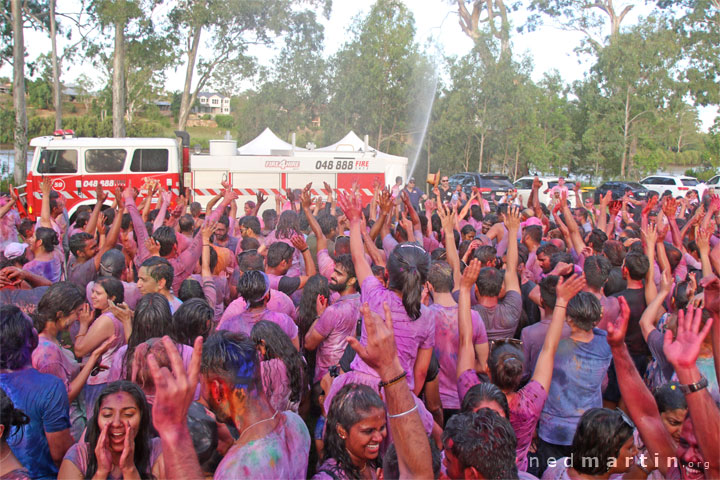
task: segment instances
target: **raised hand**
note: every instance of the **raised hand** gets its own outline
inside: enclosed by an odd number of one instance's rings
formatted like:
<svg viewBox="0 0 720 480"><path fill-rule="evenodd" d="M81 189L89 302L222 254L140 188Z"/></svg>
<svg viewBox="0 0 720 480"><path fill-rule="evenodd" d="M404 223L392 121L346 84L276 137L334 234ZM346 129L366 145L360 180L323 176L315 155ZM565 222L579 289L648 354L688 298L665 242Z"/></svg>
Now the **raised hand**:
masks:
<svg viewBox="0 0 720 480"><path fill-rule="evenodd" d="M98 182L96 186L95 192L96 194L96 199L98 203L102 203L106 199L107 195L103 190L103 189L100 182Z"/></svg>
<svg viewBox="0 0 720 480"><path fill-rule="evenodd" d="M614 200L610 202L609 207L609 212L612 217L615 217L619 212L623 206L623 202L619 200Z"/></svg>
<svg viewBox="0 0 720 480"><path fill-rule="evenodd" d="M127 328L127 326L132 326L132 321L134 313L126 303L116 304L114 302L110 304L110 309L112 314L119 320L120 320L124 327Z"/></svg>
<svg viewBox="0 0 720 480"><path fill-rule="evenodd" d="M223 197L224 201L229 203L230 202L239 198L239 195L231 188L229 188L224 191Z"/></svg>
<svg viewBox="0 0 720 480"><path fill-rule="evenodd" d="M713 321L712 317L708 318L701 331L700 326L702 319L702 310L689 306L686 311L679 310L678 314L677 333L674 340L672 331L669 328L665 333L663 350L669 362L674 366L676 370L680 368L687 368L695 366L703 341L710 331Z"/></svg>
<svg viewBox="0 0 720 480"><path fill-rule="evenodd" d="M660 292L664 292L666 297L668 293L669 294L672 288L673 280L672 276L672 272L669 268L665 268L662 272L660 280Z"/></svg>
<svg viewBox="0 0 720 480"><path fill-rule="evenodd" d="M95 451L95 456L97 464L97 470L96 474L101 478L106 478L112 472L113 464L108 431L112 422L107 422L103 427L97 440Z"/></svg>
<svg viewBox="0 0 720 480"><path fill-rule="evenodd" d="M542 186L542 183L538 176L535 176L533 180L532 189L537 190Z"/></svg>
<svg viewBox="0 0 720 480"><path fill-rule="evenodd" d="M129 181L122 192L122 196L123 198L127 203L134 202L135 197L134 194L134 190L130 184Z"/></svg>
<svg viewBox="0 0 720 480"><path fill-rule="evenodd" d="M658 236L657 229L657 225L652 224L648 224L646 228L641 229L641 235L645 245L649 248L654 248L654 246L657 241Z"/></svg>
<svg viewBox="0 0 720 480"><path fill-rule="evenodd" d="M378 202L381 212L386 215L389 215L393 207L393 200L389 190L383 189L380 195Z"/></svg>
<svg viewBox="0 0 720 480"><path fill-rule="evenodd" d="M712 312L716 315L720 314L720 280L716 275L712 274L702 278L699 284L703 287L704 303L704 308Z"/></svg>
<svg viewBox="0 0 720 480"><path fill-rule="evenodd" d="M437 211L438 215L441 219L443 230L451 234L455 227L457 212L450 210L446 210L444 206L440 206Z"/></svg>
<svg viewBox="0 0 720 480"><path fill-rule="evenodd" d="M135 464L135 437L137 432L135 428L130 425L129 421L124 421L125 433L123 450L119 462L119 466L122 472L124 478L138 478L137 471Z"/></svg>
<svg viewBox="0 0 720 480"><path fill-rule="evenodd" d="M291 242L295 248L302 252L308 249L308 246L303 236L295 234L291 238Z"/></svg>
<svg viewBox="0 0 720 480"><path fill-rule="evenodd" d="M102 213L100 213L98 219L96 226L97 232L101 235L105 235L107 231L107 227L106 223L107 217Z"/></svg>
<svg viewBox="0 0 720 480"><path fill-rule="evenodd" d="M309 189L308 190L307 188L302 191L300 201L301 199L301 205L303 209L308 209L311 207L312 203L312 197L311 197Z"/></svg>
<svg viewBox="0 0 720 480"><path fill-rule="evenodd" d="M148 237L145 241L145 246L149 252L150 256L159 256L160 248L160 244L152 237Z"/></svg>
<svg viewBox="0 0 720 480"><path fill-rule="evenodd" d="M367 345L363 346L356 337L352 336L347 337L347 341L362 359L368 365L379 373L381 377L383 376L381 372L391 367L397 355L397 349L394 337L393 323L390 309L387 303L383 303L385 318L384 322L381 317L370 309L368 303L364 303L360 309L363 319L367 334Z"/></svg>
<svg viewBox="0 0 720 480"><path fill-rule="evenodd" d="M338 195L338 205L342 210L348 220L353 221L360 221L362 213L361 210L360 203L356 196L353 195L349 196L343 193Z"/></svg>
<svg viewBox="0 0 720 480"><path fill-rule="evenodd" d="M658 196L655 195L649 200L645 206L642 211L642 213L644 216L648 215L651 210L657 205L658 201Z"/></svg>
<svg viewBox="0 0 720 480"><path fill-rule="evenodd" d="M566 304L585 287L586 283L585 276L574 274L566 280L561 277L558 281L556 289L556 296L557 300L562 300Z"/></svg>
<svg viewBox="0 0 720 480"><path fill-rule="evenodd" d="M51 191L52 187L52 181L50 177L44 177L41 184L41 191L43 195L49 195Z"/></svg>
<svg viewBox="0 0 720 480"><path fill-rule="evenodd" d="M324 313L327 308L328 304L328 298L327 298L323 295L318 295L317 299L316 300L316 306L317 316L319 317Z"/></svg>
<svg viewBox="0 0 720 480"><path fill-rule="evenodd" d="M327 195L331 195L333 194L333 190L331 186L326 182L323 182L324 190Z"/></svg>
<svg viewBox="0 0 720 480"><path fill-rule="evenodd" d="M677 207L677 201L673 197L669 196L670 197L665 197L663 201L662 210L665 215L668 219L673 219L676 217Z"/></svg>
<svg viewBox="0 0 720 480"><path fill-rule="evenodd" d="M94 321L93 317L92 310L89 304L85 303L81 308L79 312L77 317L78 321L81 325L89 325Z"/></svg>
<svg viewBox="0 0 720 480"><path fill-rule="evenodd" d="M165 336L162 341L169 358L172 370L165 367L160 368L153 354L148 355L147 363L155 385L155 402L152 409L152 415L153 425L160 434L175 432L179 427L186 424L188 410L193 400L198 381L201 361L203 341L202 337L197 337L195 341L188 371L184 368L182 359L174 343L169 337Z"/></svg>
<svg viewBox="0 0 720 480"><path fill-rule="evenodd" d="M216 230L219 222L204 222L201 231L202 239L204 244L210 243L210 239Z"/></svg>
<svg viewBox="0 0 720 480"><path fill-rule="evenodd" d="M612 201L612 191L608 190L604 195L600 197L600 204L601 206L605 206L607 207Z"/></svg>
<svg viewBox="0 0 720 480"><path fill-rule="evenodd" d="M510 206L506 215L505 216L504 223L507 229L517 231L520 225L520 209L516 206Z"/></svg>
<svg viewBox="0 0 720 480"><path fill-rule="evenodd" d="M256 207L260 207L261 205L267 201L267 197L262 193L258 192L256 195Z"/></svg>
<svg viewBox="0 0 720 480"><path fill-rule="evenodd" d="M481 263L477 258L473 258L470 263L465 269L461 278L460 283L460 288L463 289L471 290L475 285L481 269Z"/></svg>
<svg viewBox="0 0 720 480"><path fill-rule="evenodd" d="M226 190L231 190L232 188L232 186L229 180L226 179L226 180L221 181L221 186Z"/></svg>
<svg viewBox="0 0 720 480"><path fill-rule="evenodd" d="M625 337L630 316L630 309L626 299L623 297L618 297L620 308L620 315L613 321L608 322L607 327L607 342L612 347L621 347L624 343Z"/></svg>
<svg viewBox="0 0 720 480"><path fill-rule="evenodd" d="M116 186L114 190L114 193L115 197L118 207L118 213L121 213L125 206L125 200L123 197L123 190L120 186Z"/></svg>
<svg viewBox="0 0 720 480"><path fill-rule="evenodd" d="M169 205L171 200L172 196L171 192L163 189L160 194L161 199L163 203Z"/></svg>
<svg viewBox="0 0 720 480"><path fill-rule="evenodd" d="M288 200L291 204L295 202L296 199L295 198L294 191L293 193L292 189L286 189L286 193L287 197Z"/></svg>

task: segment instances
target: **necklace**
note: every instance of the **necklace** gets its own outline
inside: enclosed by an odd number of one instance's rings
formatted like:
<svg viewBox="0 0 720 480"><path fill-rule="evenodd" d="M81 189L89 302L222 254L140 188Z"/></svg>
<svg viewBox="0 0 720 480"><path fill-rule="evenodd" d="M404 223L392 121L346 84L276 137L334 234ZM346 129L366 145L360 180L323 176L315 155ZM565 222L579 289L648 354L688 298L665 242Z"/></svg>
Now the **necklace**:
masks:
<svg viewBox="0 0 720 480"><path fill-rule="evenodd" d="M0 464L1 464L9 457L12 452L8 445L8 451L0 460Z"/></svg>
<svg viewBox="0 0 720 480"><path fill-rule="evenodd" d="M254 427L264 422L270 421L274 419L277 415L277 410L272 416L256 422L252 424L240 433L240 435L235 443L239 443L245 433Z"/></svg>

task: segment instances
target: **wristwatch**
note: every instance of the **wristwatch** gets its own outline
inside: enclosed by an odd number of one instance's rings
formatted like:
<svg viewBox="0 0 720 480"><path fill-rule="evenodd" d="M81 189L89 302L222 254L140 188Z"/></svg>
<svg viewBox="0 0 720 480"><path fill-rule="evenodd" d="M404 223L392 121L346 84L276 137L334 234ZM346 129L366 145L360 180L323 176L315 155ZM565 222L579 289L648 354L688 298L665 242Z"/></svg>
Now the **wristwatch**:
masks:
<svg viewBox="0 0 720 480"><path fill-rule="evenodd" d="M708 387L708 381L706 377L701 375L701 379L697 382L692 384L679 384L679 388L684 394L688 394L693 393Z"/></svg>
<svg viewBox="0 0 720 480"><path fill-rule="evenodd" d="M340 372L340 367L337 365L333 365L329 367L329 372L330 376L334 378L339 376Z"/></svg>

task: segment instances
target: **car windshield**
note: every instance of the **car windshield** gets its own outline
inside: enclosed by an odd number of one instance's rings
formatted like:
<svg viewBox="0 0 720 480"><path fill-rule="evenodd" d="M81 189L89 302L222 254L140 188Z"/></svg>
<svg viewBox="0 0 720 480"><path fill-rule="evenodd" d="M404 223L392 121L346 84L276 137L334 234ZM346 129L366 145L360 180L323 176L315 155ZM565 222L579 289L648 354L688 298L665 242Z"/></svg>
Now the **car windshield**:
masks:
<svg viewBox="0 0 720 480"><path fill-rule="evenodd" d="M646 187L637 182L625 182L625 186L626 185L634 189L645 190L646 190Z"/></svg>
<svg viewBox="0 0 720 480"><path fill-rule="evenodd" d="M480 188L489 188L495 190L505 190L514 188L513 184L504 176L499 175L497 176L486 176L480 177Z"/></svg>
<svg viewBox="0 0 720 480"><path fill-rule="evenodd" d="M699 182L696 179L692 178L685 178L681 179L683 185L686 186L697 186Z"/></svg>

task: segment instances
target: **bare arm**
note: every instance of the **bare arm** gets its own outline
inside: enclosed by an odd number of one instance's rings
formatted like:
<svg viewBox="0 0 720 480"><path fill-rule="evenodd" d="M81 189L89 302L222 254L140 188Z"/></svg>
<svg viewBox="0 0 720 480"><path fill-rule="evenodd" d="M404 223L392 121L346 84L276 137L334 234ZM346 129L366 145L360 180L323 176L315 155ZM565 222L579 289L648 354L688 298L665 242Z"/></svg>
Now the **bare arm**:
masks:
<svg viewBox="0 0 720 480"><path fill-rule="evenodd" d="M221 192L213 197L207 204L205 209L206 215L208 215L213 211L214 207L221 198L223 198L223 192Z"/></svg>
<svg viewBox="0 0 720 480"><path fill-rule="evenodd" d="M478 259L474 258L466 268L461 279L458 303L458 325L459 333L457 367L457 376L459 377L464 372L475 368L475 353L473 343L472 321L471 308L471 294L480 271L480 263Z"/></svg>
<svg viewBox="0 0 720 480"><path fill-rule="evenodd" d="M657 287L654 280L655 270L655 246L657 242L657 231L655 225L647 225L641 230L645 253L648 258L649 266L646 276L645 283L645 294L646 304L648 304L656 298L657 294Z"/></svg>
<svg viewBox="0 0 720 480"><path fill-rule="evenodd" d="M312 203L312 199L310 195L310 185L306 186L301 195L301 205L310 227L317 239L317 251L319 251L327 249L327 240L317 220L309 210Z"/></svg>
<svg viewBox="0 0 720 480"><path fill-rule="evenodd" d="M171 193L165 190L161 190L160 196L161 200L161 205L157 216L154 221L153 226L153 232L163 225L165 221L171 197Z"/></svg>
<svg viewBox="0 0 720 480"><path fill-rule="evenodd" d="M576 252L579 254L584 250L586 246L580 232L579 227L567 203L566 198L564 198L562 204L563 214L565 222L569 231L572 244ZM581 206L576 208L583 208ZM576 199L578 198L576 194Z"/></svg>
<svg viewBox="0 0 720 480"><path fill-rule="evenodd" d="M427 348L425 349L419 349L417 355L413 369L414 383L414 389L413 393L417 396L420 395L425 383L428 369L432 356L433 348Z"/></svg>
<svg viewBox="0 0 720 480"><path fill-rule="evenodd" d="M52 459L56 465L60 465L67 450L75 443L68 428L62 431L49 433L50 432L45 432L45 434Z"/></svg>
<svg viewBox="0 0 720 480"><path fill-rule="evenodd" d="M641 317L639 324L644 339L647 341L649 335L655 328L657 321L664 311L662 304L667 296L670 292L672 283L672 278L669 270L663 270L661 279L660 290L651 299ZM647 300L647 292L646 297Z"/></svg>
<svg viewBox="0 0 720 480"><path fill-rule="evenodd" d="M50 177L45 177L41 185L42 198L41 202L41 206L40 225L46 228L52 228L51 218L50 201L51 185L51 181Z"/></svg>
<svg viewBox="0 0 720 480"><path fill-rule="evenodd" d="M99 182L96 189L96 203L84 231L89 234L94 235L96 230L97 226L98 219L104 205L104 201L106 196Z"/></svg>
<svg viewBox="0 0 720 480"><path fill-rule="evenodd" d="M457 290L459 288L461 276L460 260L455 241L454 231L453 227L456 219L454 212L447 211L444 206L440 205L438 209L438 213L442 221L443 230L444 230L447 263L452 267L454 284L453 291Z"/></svg>
<svg viewBox="0 0 720 480"><path fill-rule="evenodd" d="M508 231L508 242L506 259L505 280L506 291L515 291L520 293L520 287L517 270L518 264L518 246L517 237L520 221L520 215L519 208L515 206L511 206L506 215L505 224Z"/></svg>
<svg viewBox="0 0 720 480"><path fill-rule="evenodd" d="M365 279L372 275L371 267L365 257L361 230L362 224L360 203L357 197L339 196L338 201L341 208L350 222L350 246L352 259L354 264L359 285L362 285Z"/></svg>

